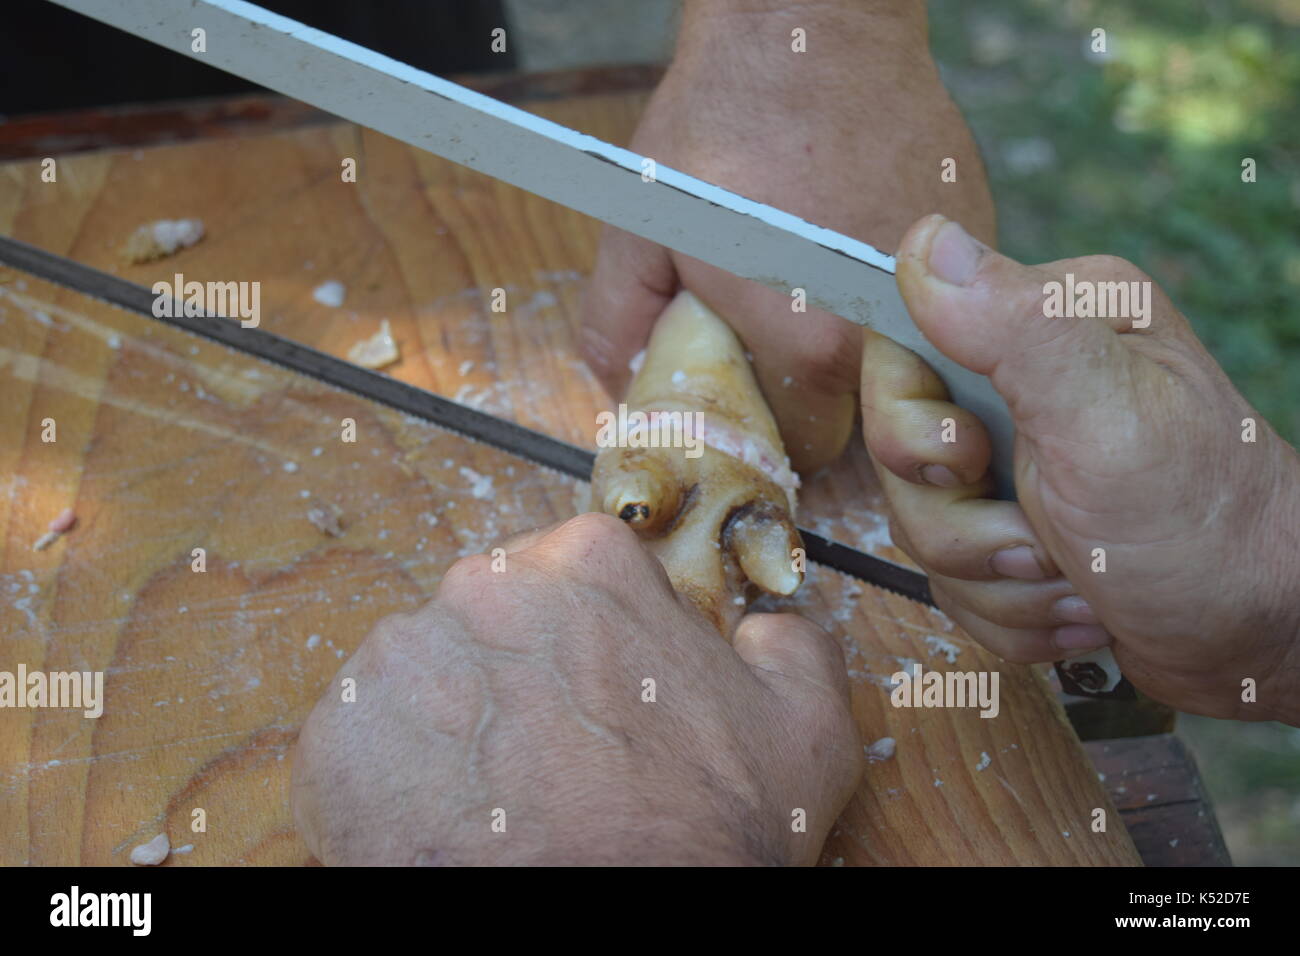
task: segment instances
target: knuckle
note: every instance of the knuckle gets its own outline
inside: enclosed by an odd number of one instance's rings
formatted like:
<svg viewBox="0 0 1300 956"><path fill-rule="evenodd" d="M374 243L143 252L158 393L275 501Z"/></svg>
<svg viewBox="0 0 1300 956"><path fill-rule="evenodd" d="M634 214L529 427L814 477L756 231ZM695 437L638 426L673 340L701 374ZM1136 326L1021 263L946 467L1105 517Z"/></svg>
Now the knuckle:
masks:
<svg viewBox="0 0 1300 956"><path fill-rule="evenodd" d="M386 673L394 662L404 660L422 632L419 613L398 613L387 616L378 621L357 650L351 665L357 674Z"/></svg>
<svg viewBox="0 0 1300 956"><path fill-rule="evenodd" d="M590 543L602 548L618 551L640 550L637 535L625 522L614 516L601 512L588 512L572 518L561 527L562 537L567 540Z"/></svg>
<svg viewBox="0 0 1300 956"><path fill-rule="evenodd" d="M599 512L588 512L569 519L530 551L530 560L535 560L539 568L549 566L554 570L558 568L573 578L607 581L621 581L645 572L647 562L656 561L642 546L635 531L617 517Z"/></svg>
<svg viewBox="0 0 1300 956"><path fill-rule="evenodd" d="M492 572L492 558L486 554L476 554L459 559L444 573L437 590L438 596L450 600L455 600L461 596L473 595L480 592L503 576Z"/></svg>
<svg viewBox="0 0 1300 956"><path fill-rule="evenodd" d="M961 563L958 549L960 542L942 525L935 520L920 519L909 522L904 535L910 546L906 553L932 573L936 572L950 576L958 576L950 572L957 571Z"/></svg>
<svg viewBox="0 0 1300 956"><path fill-rule="evenodd" d="M1149 276L1139 267L1130 261L1118 256L1106 254L1087 257L1082 261L1086 264L1087 272L1100 278L1122 281L1149 281Z"/></svg>

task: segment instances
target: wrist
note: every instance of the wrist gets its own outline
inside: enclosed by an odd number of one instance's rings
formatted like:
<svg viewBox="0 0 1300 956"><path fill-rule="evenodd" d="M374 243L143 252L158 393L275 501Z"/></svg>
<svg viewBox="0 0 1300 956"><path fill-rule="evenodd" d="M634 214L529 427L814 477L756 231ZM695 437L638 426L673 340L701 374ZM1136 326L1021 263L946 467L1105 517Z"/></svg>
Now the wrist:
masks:
<svg viewBox="0 0 1300 956"><path fill-rule="evenodd" d="M928 54L928 20L925 0L685 0L676 44L678 57L704 47L714 48L732 36L741 41L736 48L750 58L755 55L754 30L772 29L788 40L794 28L804 28L812 62L850 52L860 59L867 50L876 57L891 57L900 52L910 56L921 50ZM763 57L765 69L780 65L769 58Z"/></svg>
<svg viewBox="0 0 1300 956"><path fill-rule="evenodd" d="M807 12L859 13L864 12L889 15L908 14L925 14L926 0L685 0L682 6L684 15L691 16L714 11L729 13L764 14L779 12Z"/></svg>
<svg viewBox="0 0 1300 956"><path fill-rule="evenodd" d="M933 104L937 91L947 100L929 50L925 4L837 2L803 4L793 0L725 0L688 6L682 17L674 57L660 90L688 105L691 113L707 112L712 104L720 114L713 119L724 127L762 130L779 121L788 133L782 141L852 137L863 133L848 118L869 114L872 90L888 89L897 109L905 115L913 103Z"/></svg>

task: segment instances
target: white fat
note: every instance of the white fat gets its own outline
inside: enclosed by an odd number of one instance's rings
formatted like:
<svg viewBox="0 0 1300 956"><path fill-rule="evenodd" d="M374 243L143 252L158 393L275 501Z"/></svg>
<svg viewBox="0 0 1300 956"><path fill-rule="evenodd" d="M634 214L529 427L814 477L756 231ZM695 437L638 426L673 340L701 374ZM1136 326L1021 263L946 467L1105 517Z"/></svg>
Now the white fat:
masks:
<svg viewBox="0 0 1300 956"><path fill-rule="evenodd" d="M344 532L340 522L342 511L335 505L316 500L312 500L306 514L307 520L322 533L334 537L341 537ZM301 495L309 498L310 492L304 490Z"/></svg>
<svg viewBox="0 0 1300 956"><path fill-rule="evenodd" d="M869 762L881 762L892 758L896 751L896 740L891 737L884 737L865 747L864 752Z"/></svg>
<svg viewBox="0 0 1300 956"><path fill-rule="evenodd" d="M125 256L130 263L141 263L172 255L179 250L194 245L203 237L205 229L202 221L197 219L160 220L145 224L136 229L128 238L124 250Z"/></svg>
<svg viewBox="0 0 1300 956"><path fill-rule="evenodd" d="M43 551L55 542L61 536L59 532L48 531L36 540L32 546L34 551Z"/></svg>
<svg viewBox="0 0 1300 956"><path fill-rule="evenodd" d="M396 342L392 336L388 320L383 319L380 330L370 337L354 344L347 354L349 361L366 368L377 369L392 364L401 358Z"/></svg>
<svg viewBox="0 0 1300 956"><path fill-rule="evenodd" d="M462 476L471 483L471 495L478 500L494 498L493 477L480 474L468 467L462 467L458 470Z"/></svg>
<svg viewBox="0 0 1300 956"><path fill-rule="evenodd" d="M957 656L961 653L962 648L944 638L934 635L929 635L924 638L925 643L929 646L928 656L943 655L949 664L955 664Z"/></svg>
<svg viewBox="0 0 1300 956"><path fill-rule="evenodd" d="M346 293L346 287L339 280L327 280L316 287L312 293L314 300L325 306L337 308L343 304Z"/></svg>
<svg viewBox="0 0 1300 956"><path fill-rule="evenodd" d="M183 219L179 220L160 220L151 224L153 240L164 254L172 254L180 248L192 246L202 238L205 232L203 221L196 219Z"/></svg>
<svg viewBox="0 0 1300 956"><path fill-rule="evenodd" d="M131 851L130 860L133 864L150 866L160 864L165 860L170 851L170 843L166 834L162 833L146 843L137 846Z"/></svg>

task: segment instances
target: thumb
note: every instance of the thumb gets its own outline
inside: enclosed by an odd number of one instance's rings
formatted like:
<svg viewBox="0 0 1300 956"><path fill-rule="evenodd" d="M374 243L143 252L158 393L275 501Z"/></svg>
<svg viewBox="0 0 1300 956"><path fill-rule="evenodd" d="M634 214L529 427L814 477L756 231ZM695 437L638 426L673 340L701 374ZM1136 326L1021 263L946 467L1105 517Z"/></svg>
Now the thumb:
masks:
<svg viewBox="0 0 1300 956"><path fill-rule="evenodd" d="M913 225L903 239L897 256L897 277L902 296L917 327L941 352L973 371L988 376L1006 401L1022 430L1031 419L1051 420L1055 411L1070 412L1094 401L1104 404L1123 385L1129 354L1116 332L1103 322L1092 318L1048 317L1047 284L1061 281L1060 263L1031 267L1012 260L971 237L956 223L934 214Z"/></svg>
<svg viewBox="0 0 1300 956"><path fill-rule="evenodd" d="M583 299L580 345L583 356L591 370L614 400L621 400L631 376L629 363L646 344L655 321L676 293L678 284L676 274L667 250L627 232L607 227L603 233L594 269Z"/></svg>
<svg viewBox="0 0 1300 956"><path fill-rule="evenodd" d="M810 697L840 701L847 709L850 705L850 690L842 652L836 640L822 629L799 615L785 614L750 614L740 622L733 636L733 649L753 670L758 678L781 698L794 702Z"/></svg>

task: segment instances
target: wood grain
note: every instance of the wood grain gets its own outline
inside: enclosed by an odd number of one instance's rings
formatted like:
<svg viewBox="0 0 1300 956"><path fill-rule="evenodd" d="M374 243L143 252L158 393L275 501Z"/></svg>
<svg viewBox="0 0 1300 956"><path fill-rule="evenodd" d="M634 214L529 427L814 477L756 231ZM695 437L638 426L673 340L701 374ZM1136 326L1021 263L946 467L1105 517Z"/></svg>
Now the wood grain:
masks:
<svg viewBox="0 0 1300 956"><path fill-rule="evenodd" d="M507 533L574 514L579 486L518 460L188 335L12 273L0 287L0 479L9 483L0 495L0 668L106 669L107 710L97 722L68 711L0 710L0 863L124 863L131 847L162 829L194 850L167 865L307 862L284 801L291 749L300 720L376 619L421 603L457 556L487 549ZM391 375L586 446L605 399L574 348L581 279L592 263L599 230L583 217L356 127L340 123L269 135L61 158L57 183L43 183L33 161L0 166L0 231L144 284L171 278L260 281L263 327L340 355L388 317L403 351ZM837 635L845 648L863 740L896 737L897 756L872 766L824 851L825 864L1137 864L1138 858L1122 826L1090 832L1093 808L1114 809L1039 672L992 658L937 613L817 567L794 605ZM859 443L841 463L809 481L800 521L834 538L893 557L869 464ZM982 720L974 709L896 709L889 703L889 676L913 660L930 669L999 672L1000 715ZM644 96L623 94L546 102L538 113L618 143L628 139ZM202 217L209 233L199 245L158 263L126 267L116 251L140 222ZM80 524L46 553L29 550L49 519L71 504ZM344 536L325 537L304 518L310 500L337 503L344 515ZM343 281L348 297L340 309L319 305L310 293L324 279ZM350 416L360 427L356 444L339 442L339 421ZM359 182L340 182L342 158L358 159ZM189 832L194 807L208 811L208 832ZM189 570L194 547L207 548L207 572ZM58 442L42 443L40 422L58 420ZM492 477L493 496L474 497L479 475ZM505 289L506 311L491 311L492 289Z"/></svg>

